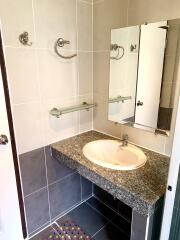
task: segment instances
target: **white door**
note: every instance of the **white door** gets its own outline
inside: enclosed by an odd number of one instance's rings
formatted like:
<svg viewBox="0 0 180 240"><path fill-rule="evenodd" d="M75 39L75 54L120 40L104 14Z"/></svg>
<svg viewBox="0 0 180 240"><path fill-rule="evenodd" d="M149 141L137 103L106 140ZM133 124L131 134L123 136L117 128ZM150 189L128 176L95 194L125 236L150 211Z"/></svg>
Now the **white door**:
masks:
<svg viewBox="0 0 180 240"><path fill-rule="evenodd" d="M140 48L139 57L138 80L137 89L136 107L135 123L153 128L157 128L157 123L159 106L161 86L163 69L164 57L166 41L166 36L167 30L159 27L167 26L167 21L155 23L140 26L141 27Z"/></svg>
<svg viewBox="0 0 180 240"><path fill-rule="evenodd" d="M22 240L23 238L21 223L20 212L19 207L17 190L16 183L14 166L12 153L11 146L9 129L8 124L7 114L5 102L3 86L2 79L1 68L0 70L0 135L6 135L9 141L6 145L2 145L2 136L0 142L0 240Z"/></svg>
<svg viewBox="0 0 180 240"><path fill-rule="evenodd" d="M161 232L161 236L160 240L170 240L169 237L170 230L174 204L175 196L176 192L176 188L178 177L179 170L180 166L180 149L179 151L180 145L180 98L179 100L179 104L178 109L176 122L175 129L173 144L172 153L170 163L168 180L167 185L172 187L172 191L166 190L165 202L164 207L164 211L162 225Z"/></svg>

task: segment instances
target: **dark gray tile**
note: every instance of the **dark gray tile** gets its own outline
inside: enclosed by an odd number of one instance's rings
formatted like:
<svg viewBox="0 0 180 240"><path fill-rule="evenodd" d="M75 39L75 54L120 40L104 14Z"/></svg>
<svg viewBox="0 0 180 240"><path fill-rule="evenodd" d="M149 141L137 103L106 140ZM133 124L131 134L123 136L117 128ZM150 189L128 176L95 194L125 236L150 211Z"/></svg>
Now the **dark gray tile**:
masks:
<svg viewBox="0 0 180 240"><path fill-rule="evenodd" d="M25 207L27 222L28 229L28 233L31 233L49 221L50 221L49 214L48 195L47 189L46 188L44 189L39 191L25 198Z"/></svg>
<svg viewBox="0 0 180 240"><path fill-rule="evenodd" d="M50 184L63 178L70 174L71 174L76 171L69 168L56 159L51 156L51 151L50 146L47 146L45 149L46 157L47 167L48 183Z"/></svg>
<svg viewBox="0 0 180 240"><path fill-rule="evenodd" d="M85 203L83 203L75 209L66 215L75 221L86 233L92 236L93 235L103 227L108 221L105 217L100 214L95 210ZM57 222L62 220L61 219L57 221Z"/></svg>
<svg viewBox="0 0 180 240"><path fill-rule="evenodd" d="M146 231L147 217L144 216L134 211L133 212L133 218L132 225L131 240L143 240L145 239Z"/></svg>
<svg viewBox="0 0 180 240"><path fill-rule="evenodd" d="M91 182L85 178L81 176L81 180L82 192L82 200L84 200L91 196L92 196L92 182Z"/></svg>
<svg viewBox="0 0 180 240"><path fill-rule="evenodd" d="M117 214L108 207L102 203L94 197L90 198L87 202L89 204L99 212L103 215L110 220L116 216Z"/></svg>
<svg viewBox="0 0 180 240"><path fill-rule="evenodd" d="M170 235L169 240L179 240L180 238L180 226L179 228L180 224L180 210L174 208L173 213L172 221L171 226Z"/></svg>
<svg viewBox="0 0 180 240"><path fill-rule="evenodd" d="M148 240L156 240L160 239L160 233L162 220L163 210L163 206L161 206L157 209L156 210L153 215L152 214L149 220L149 227L148 236Z"/></svg>
<svg viewBox="0 0 180 240"><path fill-rule="evenodd" d="M54 236L54 239L59 240L60 240L60 236L59 238L58 233L57 235L52 227L49 227L47 228L35 236L29 239L32 240L42 240L49 239L53 239Z"/></svg>
<svg viewBox="0 0 180 240"><path fill-rule="evenodd" d="M131 234L131 223L129 222L125 219L119 215L116 215L111 222L123 232L126 234L124 235L130 236Z"/></svg>
<svg viewBox="0 0 180 240"><path fill-rule="evenodd" d="M76 204L80 203L81 199L81 192L80 179L80 175L76 173L73 174L65 178L60 181L49 186L50 204L51 213L51 217L54 218L75 205Z"/></svg>
<svg viewBox="0 0 180 240"><path fill-rule="evenodd" d="M113 196L96 185L94 185L94 192L95 196L105 203L112 208L117 211L118 211L118 200L113 198Z"/></svg>
<svg viewBox="0 0 180 240"><path fill-rule="evenodd" d="M118 213L124 218L128 221L131 222L132 218L132 208L127 205L119 200L117 200L118 202Z"/></svg>
<svg viewBox="0 0 180 240"><path fill-rule="evenodd" d="M108 225L96 234L93 238L93 240L129 240L130 238L125 235L119 230L121 229L119 229L115 226L113 224L109 223ZM138 238L135 240L139 240Z"/></svg>
<svg viewBox="0 0 180 240"><path fill-rule="evenodd" d="M24 195L27 196L27 195L32 193L47 185L46 178L45 159L44 153L44 149L42 148L40 148L20 155L19 157L21 173L23 189Z"/></svg>

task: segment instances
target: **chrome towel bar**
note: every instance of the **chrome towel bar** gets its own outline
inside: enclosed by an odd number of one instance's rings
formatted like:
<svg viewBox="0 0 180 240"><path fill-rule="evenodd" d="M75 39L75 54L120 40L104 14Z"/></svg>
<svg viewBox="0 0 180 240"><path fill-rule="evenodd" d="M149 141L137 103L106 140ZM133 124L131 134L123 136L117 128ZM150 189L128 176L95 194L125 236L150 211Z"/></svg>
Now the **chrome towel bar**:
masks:
<svg viewBox="0 0 180 240"><path fill-rule="evenodd" d="M97 106L98 105L94 103L90 104L86 103L88 102L83 102L83 103L79 105L71 106L59 109L58 108L54 108L50 110L50 115L54 116L58 118L62 115L65 114L78 111L81 110L85 110L89 111L88 110Z"/></svg>
<svg viewBox="0 0 180 240"><path fill-rule="evenodd" d="M124 103L124 101L132 99L132 97L131 96L121 97L123 96L118 96L114 98L111 98L109 99L109 103L116 103L117 101L117 103L121 102Z"/></svg>

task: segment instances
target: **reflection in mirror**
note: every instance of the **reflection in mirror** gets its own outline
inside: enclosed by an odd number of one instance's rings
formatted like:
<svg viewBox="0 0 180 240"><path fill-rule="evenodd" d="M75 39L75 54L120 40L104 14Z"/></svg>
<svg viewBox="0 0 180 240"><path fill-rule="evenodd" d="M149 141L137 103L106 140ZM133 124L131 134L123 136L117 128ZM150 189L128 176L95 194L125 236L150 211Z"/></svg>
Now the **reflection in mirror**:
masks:
<svg viewBox="0 0 180 240"><path fill-rule="evenodd" d="M134 26L117 29L112 29L111 34L110 57L110 72L109 95L109 112L108 116L109 120L142 128L154 130L157 129L168 131L170 130L172 113L175 103L175 95L177 83L177 67L179 59L179 41L180 19L172 20L146 24L139 26Z"/></svg>
<svg viewBox="0 0 180 240"><path fill-rule="evenodd" d="M129 27L118 29L113 29L111 33L111 46L117 44L115 45L120 46L119 51L111 48L110 74L109 95L109 119L113 121L118 122L134 121L135 104L136 90L137 70L138 62L138 54L139 42L140 30L139 26L132 26L134 27ZM122 53L122 47L124 50L124 55ZM119 58L120 56L124 57Z"/></svg>

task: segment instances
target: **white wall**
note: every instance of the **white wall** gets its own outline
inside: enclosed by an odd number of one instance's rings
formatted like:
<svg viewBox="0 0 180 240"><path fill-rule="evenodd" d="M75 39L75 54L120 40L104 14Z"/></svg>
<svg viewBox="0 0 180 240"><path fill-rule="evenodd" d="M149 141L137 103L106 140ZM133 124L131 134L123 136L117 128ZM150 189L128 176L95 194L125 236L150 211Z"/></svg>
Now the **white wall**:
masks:
<svg viewBox="0 0 180 240"><path fill-rule="evenodd" d="M59 119L49 116L49 110L53 107L62 107L80 103L84 101L92 101L92 88L93 84L92 79L92 1L90 0L25 0L18 0L14 1L8 0L0 0L0 11L5 49L5 53L8 76L12 105L18 151L19 154L24 153L67 137L74 135L92 128L92 111L77 112L65 115ZM71 41L70 45L63 49L62 53L67 55L78 51L78 57L68 60L64 60L60 58L54 53L53 46L59 36ZM30 39L33 43L31 47L21 45L18 39L22 31L28 31Z"/></svg>

